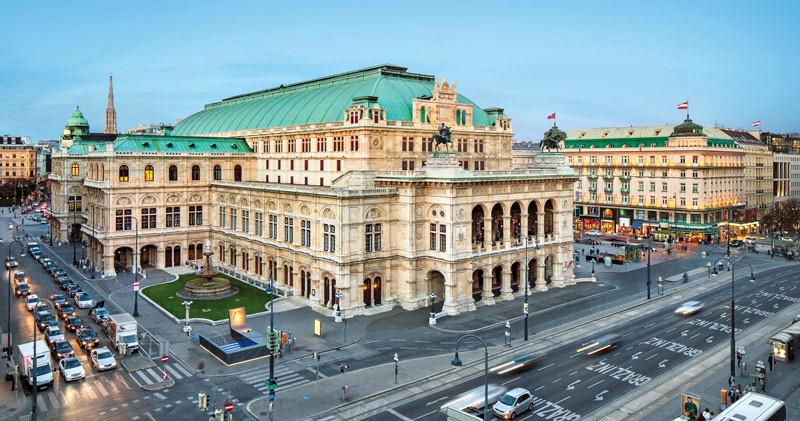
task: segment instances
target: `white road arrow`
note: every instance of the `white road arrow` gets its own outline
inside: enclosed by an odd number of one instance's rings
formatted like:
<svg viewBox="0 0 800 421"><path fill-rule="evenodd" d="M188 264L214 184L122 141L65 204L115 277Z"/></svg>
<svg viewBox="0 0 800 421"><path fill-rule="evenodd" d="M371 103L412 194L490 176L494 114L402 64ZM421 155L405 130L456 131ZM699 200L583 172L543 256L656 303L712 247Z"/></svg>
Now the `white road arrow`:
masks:
<svg viewBox="0 0 800 421"><path fill-rule="evenodd" d="M660 362L659 361L658 367L661 368L665 368L666 366L666 362L670 361L667 359L665 359Z"/></svg>
<svg viewBox="0 0 800 421"><path fill-rule="evenodd" d="M751 304L753 304L757 303L757 300L755 299L754 298L751 302Z"/></svg>
<svg viewBox="0 0 800 421"><path fill-rule="evenodd" d="M595 401L602 401L603 399L603 395L607 393L608 391L609 390L605 390L599 393L595 396Z"/></svg>
<svg viewBox="0 0 800 421"><path fill-rule="evenodd" d="M638 352L634 354L633 354L631 358L634 359L638 359L640 354L642 354L642 352Z"/></svg>
<svg viewBox="0 0 800 421"><path fill-rule="evenodd" d="M687 336L689 334L689 330L685 330L681 332L681 336Z"/></svg>
<svg viewBox="0 0 800 421"><path fill-rule="evenodd" d="M744 324L748 324L750 323L749 318L745 318L743 321Z"/></svg>
<svg viewBox="0 0 800 421"><path fill-rule="evenodd" d="M778 309L779 307L779 306L777 303L773 305L773 308Z"/></svg>
<svg viewBox="0 0 800 421"><path fill-rule="evenodd" d="M706 341L708 343L712 343L713 341L714 336L711 336L707 338Z"/></svg>
<svg viewBox="0 0 800 421"><path fill-rule="evenodd" d="M568 385L566 389L569 390L574 390L575 388L574 386L582 381L580 380L576 380Z"/></svg>

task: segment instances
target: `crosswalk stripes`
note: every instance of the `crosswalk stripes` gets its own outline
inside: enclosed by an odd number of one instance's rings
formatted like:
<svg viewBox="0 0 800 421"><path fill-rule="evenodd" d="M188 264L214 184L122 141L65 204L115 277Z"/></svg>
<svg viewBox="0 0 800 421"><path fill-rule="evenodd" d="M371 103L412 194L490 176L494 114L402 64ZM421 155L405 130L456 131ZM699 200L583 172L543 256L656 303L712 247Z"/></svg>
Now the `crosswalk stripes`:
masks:
<svg viewBox="0 0 800 421"><path fill-rule="evenodd" d="M122 396L130 389L124 379L122 373L110 373L108 376L104 374L103 378L89 378L79 381L67 383L58 382L54 387L50 387L39 392L36 397L37 407L37 411L44 413L50 411L58 411L62 408L76 403L95 400L99 398ZM165 399L167 397L156 393L155 396L161 399Z"/></svg>
<svg viewBox="0 0 800 421"><path fill-rule="evenodd" d="M278 380L277 382L280 389L284 390L287 388L304 384L310 381L293 371L285 367L276 367L275 372L275 376ZM258 371L241 375L240 378L245 382L249 384L258 390L263 394L268 394L267 386L265 382L269 377L269 370L260 370Z"/></svg>
<svg viewBox="0 0 800 421"><path fill-rule="evenodd" d="M195 375L178 363L174 363L172 364L159 364L155 367L131 372L130 375L139 386L149 385L155 383L163 381L163 373L166 369L167 375L175 381L188 378ZM123 383L125 388L130 388L127 383Z"/></svg>

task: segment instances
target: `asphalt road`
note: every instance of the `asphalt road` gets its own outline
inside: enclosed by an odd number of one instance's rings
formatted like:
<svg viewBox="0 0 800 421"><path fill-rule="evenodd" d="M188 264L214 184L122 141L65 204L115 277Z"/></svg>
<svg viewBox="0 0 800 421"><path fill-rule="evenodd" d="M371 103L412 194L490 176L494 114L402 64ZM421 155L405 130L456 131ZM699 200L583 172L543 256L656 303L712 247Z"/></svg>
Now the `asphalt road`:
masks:
<svg viewBox="0 0 800 421"><path fill-rule="evenodd" d="M518 419L552 419L559 416L564 420L580 419L601 407L607 402L620 397L638 387L668 374L669 370L690 359L703 357L703 353L716 344L730 341L730 283L722 281L718 287L698 298L706 303L705 309L696 315L683 317L674 314L674 308L665 308L648 315L635 314L636 310L631 310L631 321L596 333L593 337L581 338L548 351L544 359L526 371L514 372L503 375L491 374L489 381L495 391L521 387L527 388L533 395L533 411L523 413ZM741 331L800 299L800 289L796 285L796 275L789 269L778 269L758 274L756 283L746 282L749 272L741 269L747 265L737 265L736 298L736 330ZM468 379L438 392L419 396L414 400L372 416L370 420L390 420L445 419L439 408L475 389L479 391L478 412L481 406L483 383L480 377ZM602 354L590 356L575 352L606 332L620 335L615 347ZM728 271L719 276L728 277Z"/></svg>

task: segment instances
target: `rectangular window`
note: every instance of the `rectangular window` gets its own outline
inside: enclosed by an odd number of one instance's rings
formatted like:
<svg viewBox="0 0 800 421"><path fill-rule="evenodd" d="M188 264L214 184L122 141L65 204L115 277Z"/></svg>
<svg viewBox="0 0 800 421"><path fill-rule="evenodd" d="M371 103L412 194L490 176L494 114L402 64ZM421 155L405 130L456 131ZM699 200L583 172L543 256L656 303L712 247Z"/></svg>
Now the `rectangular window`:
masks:
<svg viewBox="0 0 800 421"><path fill-rule="evenodd" d="M277 215L269 215L269 219L268 236L270 239L277 240L278 236L277 229Z"/></svg>
<svg viewBox="0 0 800 421"><path fill-rule="evenodd" d="M359 149L359 137L357 136L351 136L350 139L350 150L353 151L358 151Z"/></svg>
<svg viewBox="0 0 800 421"><path fill-rule="evenodd" d="M650 186L649 191L653 192L656 191L656 183L654 182L650 182Z"/></svg>
<svg viewBox="0 0 800 421"><path fill-rule="evenodd" d="M650 161L649 159L650 164L655 164L656 160L655 156L650 156Z"/></svg>
<svg viewBox="0 0 800 421"><path fill-rule="evenodd" d="M474 145L474 152L477 153L483 153L484 151L484 143L483 139L476 139Z"/></svg>
<svg viewBox="0 0 800 421"><path fill-rule="evenodd" d="M639 197L638 195L638 204L641 206L645 205L644 204L644 196L640 195Z"/></svg>
<svg viewBox="0 0 800 421"><path fill-rule="evenodd" d="M78 211L82 211L82 196L70 196L68 202L68 208L70 212Z"/></svg>
<svg viewBox="0 0 800 421"><path fill-rule="evenodd" d="M698 156L693 156L692 159L692 163L694 164L698 164Z"/></svg>
<svg viewBox="0 0 800 421"><path fill-rule="evenodd" d="M245 233L249 233L250 214L250 210L242 210L242 231Z"/></svg>
<svg viewBox="0 0 800 421"><path fill-rule="evenodd" d="M655 201L656 199L654 195L651 195L649 198L650 205L655 205Z"/></svg>
<svg viewBox="0 0 800 421"><path fill-rule="evenodd" d="M141 229L152 229L156 228L156 208L143 208L141 211Z"/></svg>
<svg viewBox="0 0 800 421"><path fill-rule="evenodd" d="M626 195L623 195L621 200L623 204L628 204L630 201L630 196Z"/></svg>
<svg viewBox="0 0 800 421"><path fill-rule="evenodd" d="M301 220L301 246L311 247L311 222L308 220Z"/></svg>
<svg viewBox="0 0 800 421"><path fill-rule="evenodd" d="M293 218L288 217L284 217L284 241L289 243L293 243Z"/></svg>
<svg viewBox="0 0 800 421"><path fill-rule="evenodd" d="M661 191L663 192L667 192L668 190L668 185L667 183L663 183L661 184L662 188Z"/></svg>
<svg viewBox="0 0 800 421"><path fill-rule="evenodd" d="M698 205L698 200L697 198L693 198L692 201L692 205L695 207L699 206Z"/></svg>
<svg viewBox="0 0 800 421"><path fill-rule="evenodd" d="M233 231L238 229L238 210L233 208L230 211L230 227Z"/></svg>
<svg viewBox="0 0 800 421"><path fill-rule="evenodd" d="M166 227L180 227L180 207L166 207Z"/></svg>
<svg viewBox="0 0 800 421"><path fill-rule="evenodd" d="M317 138L316 141L316 148L317 152L326 152L327 148L326 138Z"/></svg>
<svg viewBox="0 0 800 421"><path fill-rule="evenodd" d="M662 156L662 165L667 165L668 161L667 156Z"/></svg>
<svg viewBox="0 0 800 421"><path fill-rule="evenodd" d="M605 156L605 164L607 165L611 165L612 163L612 156L607 156L609 155Z"/></svg>
<svg viewBox="0 0 800 421"><path fill-rule="evenodd" d="M202 206L189 206L189 225L192 226L198 225L198 226L203 224Z"/></svg>
<svg viewBox="0 0 800 421"><path fill-rule="evenodd" d="M324 224L324 236L323 247L324 251L334 253L336 252L336 231L334 225Z"/></svg>
<svg viewBox="0 0 800 421"><path fill-rule="evenodd" d="M309 138L303 138L301 148L302 148L302 152L311 152L311 139Z"/></svg>
<svg viewBox="0 0 800 421"><path fill-rule="evenodd" d="M430 224L430 242L429 247L431 251L436 251L437 239L437 224Z"/></svg>
<svg viewBox="0 0 800 421"><path fill-rule="evenodd" d="M680 183L680 192L684 193L685 191L686 193L686 183Z"/></svg>
<svg viewBox="0 0 800 421"><path fill-rule="evenodd" d="M263 213L261 212L255 212L255 225L254 227L255 231L255 235L260 236L264 235L263 234Z"/></svg>
<svg viewBox="0 0 800 421"><path fill-rule="evenodd" d="M622 164L624 165L628 165L629 163L629 156L623 156L622 159Z"/></svg>
<svg viewBox="0 0 800 421"><path fill-rule="evenodd" d="M276 139L275 142L275 153L282 153L283 151L283 139Z"/></svg>
<svg viewBox="0 0 800 421"><path fill-rule="evenodd" d="M439 251L444 252L446 251L447 236L446 235L446 225L439 225Z"/></svg>
<svg viewBox="0 0 800 421"><path fill-rule="evenodd" d="M680 177L683 178L687 177L686 176L686 172L685 171L681 171L680 173Z"/></svg>
<svg viewBox="0 0 800 421"><path fill-rule="evenodd" d="M638 182L638 191L644 191L644 182L640 182L642 181Z"/></svg>
<svg viewBox="0 0 800 421"><path fill-rule="evenodd" d="M287 145L287 152L290 153L295 153L296 151L296 140L294 139L289 139Z"/></svg>
<svg viewBox="0 0 800 421"><path fill-rule="evenodd" d="M365 248L366 252L381 251L381 224L367 224L365 230Z"/></svg>
<svg viewBox="0 0 800 421"><path fill-rule="evenodd" d="M680 156L680 164L685 164L686 162L686 157L684 156Z"/></svg>
<svg viewBox="0 0 800 421"><path fill-rule="evenodd" d="M132 224L131 226L132 218L132 209L117 209L116 212L116 231L128 231L132 229Z"/></svg>
<svg viewBox="0 0 800 421"><path fill-rule="evenodd" d="M682 197L680 200L680 205L684 207L686 206L686 201L685 197Z"/></svg>
<svg viewBox="0 0 800 421"><path fill-rule="evenodd" d="M334 152L343 152L344 150L344 138L345 137L342 136L338 137L334 137L333 140L333 148Z"/></svg>
<svg viewBox="0 0 800 421"><path fill-rule="evenodd" d="M220 207L219 212L219 223L220 227L227 227L226 207Z"/></svg>
<svg viewBox="0 0 800 421"><path fill-rule="evenodd" d="M698 171L693 171L693 175L692 173L693 178L698 178Z"/></svg>
<svg viewBox="0 0 800 421"><path fill-rule="evenodd" d="M699 185L697 183L693 183L692 186L692 192L694 193L698 193L699 191Z"/></svg>

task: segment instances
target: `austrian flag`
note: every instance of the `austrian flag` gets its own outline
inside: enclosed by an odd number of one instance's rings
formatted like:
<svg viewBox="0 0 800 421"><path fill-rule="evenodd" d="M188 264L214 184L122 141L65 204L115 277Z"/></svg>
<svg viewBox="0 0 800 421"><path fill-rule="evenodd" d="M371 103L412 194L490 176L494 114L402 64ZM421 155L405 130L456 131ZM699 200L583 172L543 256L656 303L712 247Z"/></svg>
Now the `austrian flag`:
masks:
<svg viewBox="0 0 800 421"><path fill-rule="evenodd" d="M688 101L682 103L677 106L677 109L688 109Z"/></svg>
<svg viewBox="0 0 800 421"><path fill-rule="evenodd" d="M752 125L753 127L757 127L760 126L760 120L753 122Z"/></svg>
<svg viewBox="0 0 800 421"><path fill-rule="evenodd" d="M556 118L556 114L555 112L553 113L549 115L548 115L547 119L554 119Z"/></svg>

